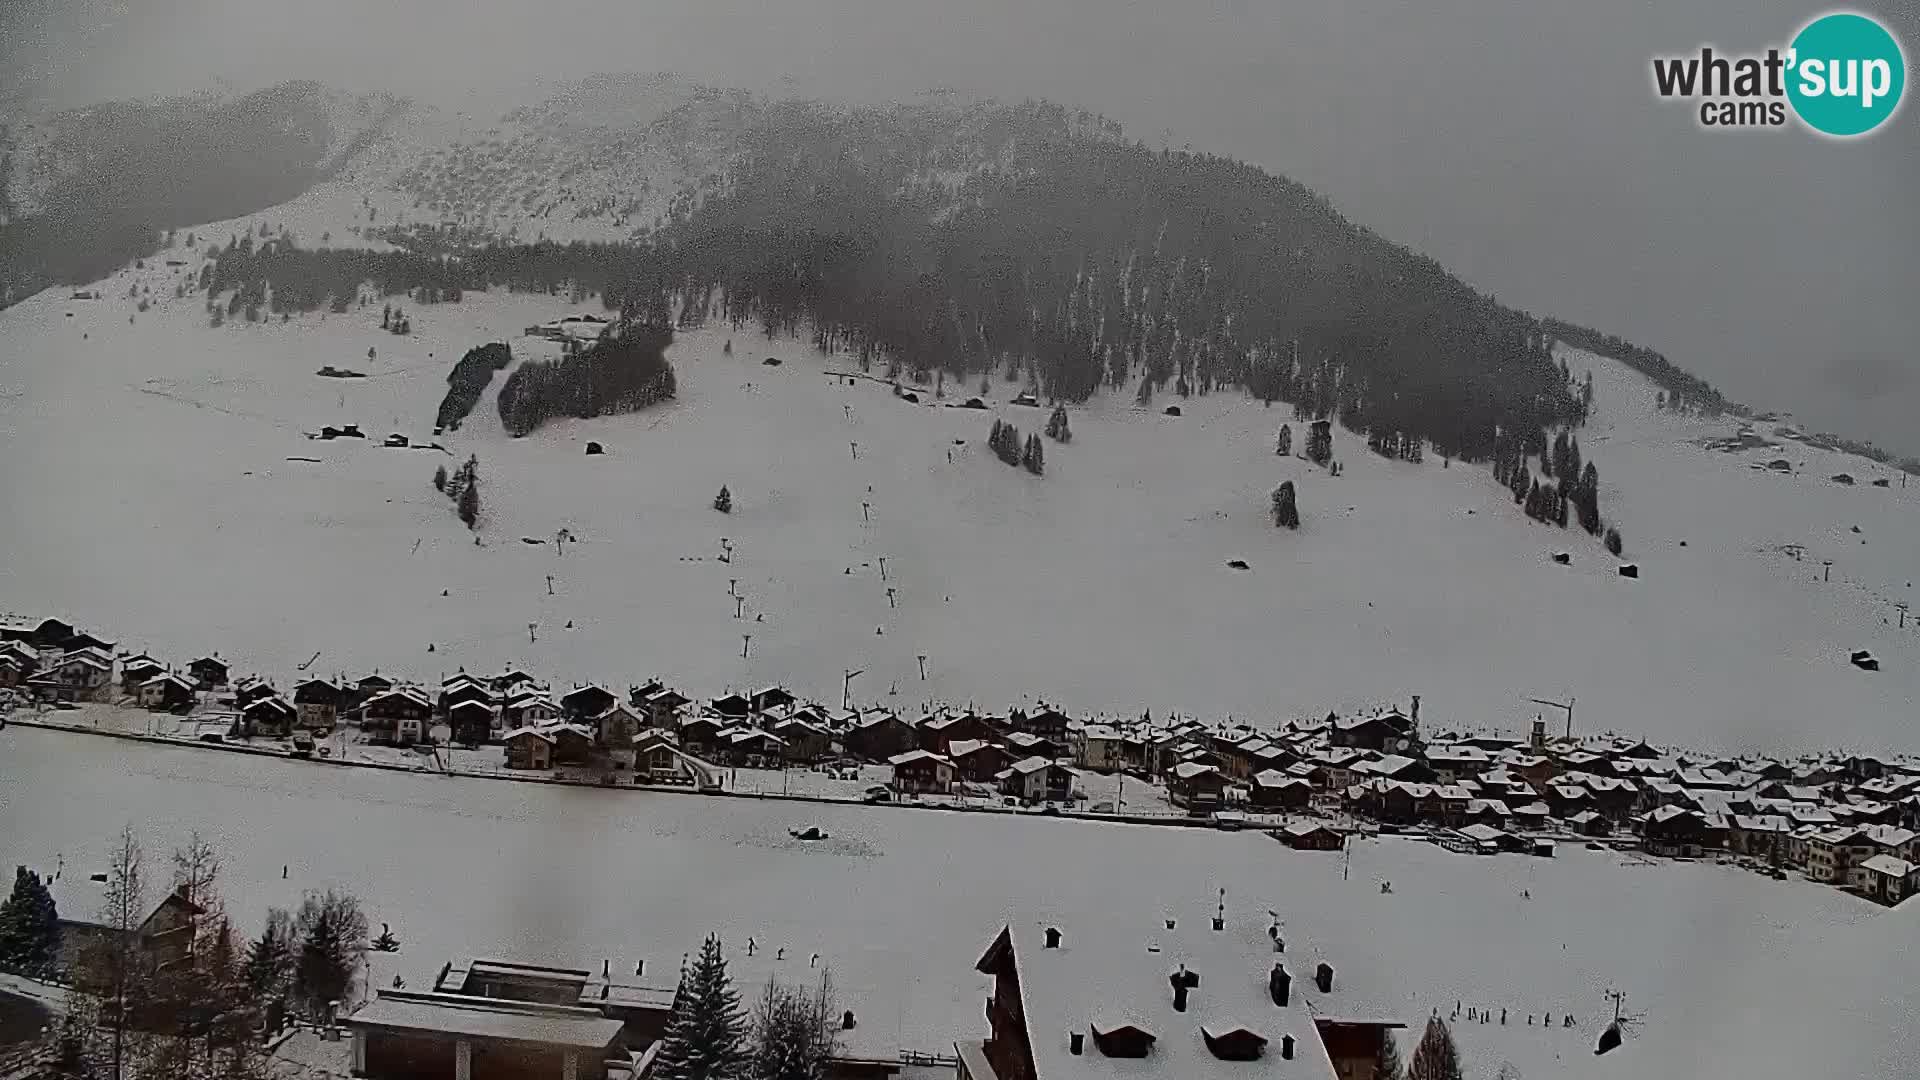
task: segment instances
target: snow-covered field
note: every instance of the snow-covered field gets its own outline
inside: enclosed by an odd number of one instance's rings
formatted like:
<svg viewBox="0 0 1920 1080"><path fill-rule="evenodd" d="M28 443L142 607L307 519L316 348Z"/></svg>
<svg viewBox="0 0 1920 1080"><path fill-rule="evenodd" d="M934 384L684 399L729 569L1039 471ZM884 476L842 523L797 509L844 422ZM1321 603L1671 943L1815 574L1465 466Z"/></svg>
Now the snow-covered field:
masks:
<svg viewBox="0 0 1920 1080"><path fill-rule="evenodd" d="M1569 352L1574 368L1595 370L1599 413L1579 437L1642 578L1626 581L1592 538L1527 522L1483 468L1383 461L1344 431L1334 441L1342 476L1273 455L1274 432L1291 414L1229 392L1185 401L1180 419L1111 395L1072 412L1072 444L1049 444L1044 478L1002 465L984 447L989 414L896 400L881 383L828 376L845 365L798 342L710 327L675 342L680 400L636 415L554 423L524 440L504 437L491 390L442 452L379 447L390 431L426 438L450 366L468 347L504 337L519 357L550 347L518 331L569 309L556 297L497 294L412 309L413 336L391 337L368 311L209 328L201 299L172 297L175 250L98 285L101 301L48 292L0 313L0 603L20 614L56 614L180 664L210 649L284 681L317 650L316 673L380 671L422 678L518 663L559 680L636 681L655 674L696 695L780 681L833 705L851 668L853 697L910 710L931 699L1000 708L1044 698L1071 710L1275 721L1421 697L1429 727L1524 729L1532 697L1577 698L1576 726L1730 750L1833 747L1919 751L1920 626L1894 626L1920 557L1920 486L1869 487L1886 469L1796 444L1729 455L1699 444L1736 426L1655 414L1652 387L1616 364ZM478 545L428 482L435 466L479 456L484 506ZM1300 532L1271 527L1266 493L1285 478L1299 486ZM1017 387L994 379L991 414L1037 430L1046 411L1007 405ZM369 441L310 441L302 432L359 422ZM1882 661L1878 674L1855 670L1846 654L1864 647ZM133 282L150 282L155 309L134 317ZM369 371L364 381L316 377L324 363ZM1790 477L1751 468L1778 455L1800 466ZM730 516L710 507L722 483L733 492ZM563 527L580 539L558 556L550 540ZM979 392L977 385L947 387L949 404Z"/></svg>
<svg viewBox="0 0 1920 1080"><path fill-rule="evenodd" d="M221 849L228 913L251 932L269 905L293 905L304 888L346 885L405 943L397 956L373 956L372 982L427 986L442 962L476 954L629 970L643 956L656 971L710 931L805 956L817 951L840 970L905 972L899 1035L908 1048L946 1051L954 1039L981 1036L984 981L971 966L1003 922L1060 925L1071 942L1149 940L1169 914L1199 925L1225 888L1230 932L1263 949L1269 909L1279 914L1295 969L1327 959L1345 993L1413 1024L1461 1005L1510 1012L1508 1025L1455 1024L1471 1078L1489 1080L1504 1061L1529 1078L1724 1077L1751 1080L1906 1076L1920 1048L1910 977L1920 936L1915 905L1889 911L1803 880L1775 883L1717 864L1653 864L1564 844L1555 858L1460 856L1406 840L1360 843L1344 880L1339 853L1292 852L1260 834L558 788L349 770L15 728L0 734L0 863L63 869L59 896L80 897L122 823L132 822L156 861L196 828ZM1611 1013L1606 992L1620 989L1640 1029L1621 1051L1595 1059L1593 1041ZM790 839L789 826L818 824L830 839L812 845ZM1555 1027L1526 1026L1524 1017L1552 1011Z"/></svg>

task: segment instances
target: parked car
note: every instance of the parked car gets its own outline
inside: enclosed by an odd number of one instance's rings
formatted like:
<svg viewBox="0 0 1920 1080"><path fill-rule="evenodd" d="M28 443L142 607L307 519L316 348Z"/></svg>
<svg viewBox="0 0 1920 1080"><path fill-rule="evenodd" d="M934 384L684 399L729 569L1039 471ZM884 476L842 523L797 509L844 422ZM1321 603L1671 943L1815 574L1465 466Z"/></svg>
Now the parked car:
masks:
<svg viewBox="0 0 1920 1080"><path fill-rule="evenodd" d="M892 793L887 787L880 785L874 785L865 790L863 802L870 804L876 804L892 801Z"/></svg>

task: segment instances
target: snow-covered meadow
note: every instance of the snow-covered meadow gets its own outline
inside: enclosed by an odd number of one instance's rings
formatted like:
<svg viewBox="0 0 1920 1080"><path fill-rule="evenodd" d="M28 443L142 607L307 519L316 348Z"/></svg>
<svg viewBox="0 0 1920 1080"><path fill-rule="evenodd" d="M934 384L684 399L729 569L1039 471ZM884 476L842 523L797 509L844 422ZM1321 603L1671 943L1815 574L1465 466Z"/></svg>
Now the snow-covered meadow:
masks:
<svg viewBox="0 0 1920 1080"><path fill-rule="evenodd" d="M1920 487L1870 487L1887 469L1800 445L1728 455L1699 444L1736 426L1656 414L1650 384L1612 363L1569 352L1575 370L1594 369L1599 410L1580 438L1642 577L1626 581L1593 538L1528 522L1483 468L1382 460L1339 432L1340 477L1274 453L1274 432L1291 414L1230 392L1182 401L1178 419L1116 394L1071 411L1072 443L1049 443L1043 478L1000 464L984 446L991 415L948 406L981 392L976 382L911 405L802 343L718 326L683 334L672 348L680 399L639 414L554 423L519 441L500 431L492 388L443 452L379 446L392 431L427 439L448 369L469 346L508 339L518 358L552 348L519 330L570 310L561 297L495 294L415 309L410 338L382 333L377 310L210 328L200 298L174 299L171 284L198 261L180 248L95 286L104 300L48 292L0 313L0 603L20 614L54 614L179 663L210 650L283 680L317 651L317 673L380 671L418 678L517 663L559 679L624 683L657 675L695 695L776 682L836 705L849 669L853 699L911 710L931 699L1000 708L1044 698L1072 711L1276 721L1421 697L1428 727L1523 730L1538 697L1577 700L1576 726L1733 751L1832 747L1919 751L1920 627L1895 628L1920 556ZM477 454L484 502L478 546L428 480ZM1287 478L1299 488L1300 532L1272 528L1266 493ZM993 378L990 414L1035 431L1046 411L1007 404L1019 387ZM358 422L369 440L314 441L302 433ZM1846 662L1850 650L1871 649L1883 670L1866 674ZM1751 468L1778 455L1804 466L1789 477ZM136 316L128 288L149 282L154 308ZM362 381L316 377L325 364L368 371ZM710 505L723 483L734 496L729 516ZM556 555L559 529L579 538Z"/></svg>

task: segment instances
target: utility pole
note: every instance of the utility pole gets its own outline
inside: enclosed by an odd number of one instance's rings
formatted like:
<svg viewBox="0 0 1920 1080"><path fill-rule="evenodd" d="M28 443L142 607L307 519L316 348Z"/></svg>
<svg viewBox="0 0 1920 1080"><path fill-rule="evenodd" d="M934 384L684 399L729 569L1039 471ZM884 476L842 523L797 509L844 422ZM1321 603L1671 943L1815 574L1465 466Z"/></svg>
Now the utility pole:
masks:
<svg viewBox="0 0 1920 1080"><path fill-rule="evenodd" d="M892 587L887 587L886 592L889 599L890 610L896 607L895 600L895 596L896 590Z"/></svg>
<svg viewBox="0 0 1920 1080"><path fill-rule="evenodd" d="M1563 703L1546 699L1528 699L1534 703L1540 704L1561 709L1566 713L1566 736L1569 740L1572 738L1574 699L1570 696L1568 702Z"/></svg>
<svg viewBox="0 0 1920 1080"><path fill-rule="evenodd" d="M922 681L926 681L926 662L928 658L926 654L918 654L917 657L919 668L920 677Z"/></svg>
<svg viewBox="0 0 1920 1080"><path fill-rule="evenodd" d="M843 711L851 711L850 700L850 685L852 678L864 673L864 669L843 669L844 673L843 680Z"/></svg>
<svg viewBox="0 0 1920 1080"><path fill-rule="evenodd" d="M752 634L743 634L742 658L747 658L751 638Z"/></svg>

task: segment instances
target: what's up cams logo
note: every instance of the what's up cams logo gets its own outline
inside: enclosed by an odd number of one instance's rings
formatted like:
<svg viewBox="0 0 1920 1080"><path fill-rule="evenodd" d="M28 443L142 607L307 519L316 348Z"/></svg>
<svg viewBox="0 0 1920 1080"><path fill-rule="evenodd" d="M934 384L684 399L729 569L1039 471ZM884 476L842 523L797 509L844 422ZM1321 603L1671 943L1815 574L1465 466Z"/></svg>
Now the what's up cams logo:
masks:
<svg viewBox="0 0 1920 1080"><path fill-rule="evenodd" d="M1816 18L1802 27L1786 47L1771 46L1762 54L1727 55L1703 45L1697 54L1655 57L1652 61L1653 88L1659 97L1697 102L1697 121L1703 128L1745 130L1785 127L1793 116L1815 133L1840 138L1863 136L1884 126L1898 112L1907 78L1906 58L1899 42L1888 29L1872 17L1852 12L1833 12Z"/></svg>

